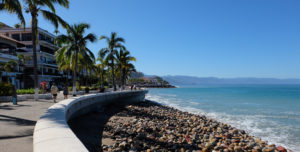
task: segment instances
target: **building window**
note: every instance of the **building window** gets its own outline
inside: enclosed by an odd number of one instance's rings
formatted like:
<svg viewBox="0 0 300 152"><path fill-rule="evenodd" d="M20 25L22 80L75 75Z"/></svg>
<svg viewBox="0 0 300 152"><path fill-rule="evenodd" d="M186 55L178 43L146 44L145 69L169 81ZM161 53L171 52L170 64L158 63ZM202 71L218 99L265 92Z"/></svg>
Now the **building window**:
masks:
<svg viewBox="0 0 300 152"><path fill-rule="evenodd" d="M54 38L52 38L42 34L39 34L39 40L42 40L52 44L54 44Z"/></svg>
<svg viewBox="0 0 300 152"><path fill-rule="evenodd" d="M34 47L31 45L26 45L26 48L30 49Z"/></svg>
<svg viewBox="0 0 300 152"><path fill-rule="evenodd" d="M22 36L22 41L32 41L32 34L30 33L23 33Z"/></svg>
<svg viewBox="0 0 300 152"><path fill-rule="evenodd" d="M46 63L46 57L42 56L40 56L40 60L42 63Z"/></svg>
<svg viewBox="0 0 300 152"><path fill-rule="evenodd" d="M12 38L16 40L20 41L20 34L12 34Z"/></svg>
<svg viewBox="0 0 300 152"><path fill-rule="evenodd" d="M39 40L45 40L45 36L43 34L39 34Z"/></svg>
<svg viewBox="0 0 300 152"><path fill-rule="evenodd" d="M47 47L45 47L41 45L40 44L40 49L42 52L46 52L50 54L54 54L54 53L56 50L51 49Z"/></svg>

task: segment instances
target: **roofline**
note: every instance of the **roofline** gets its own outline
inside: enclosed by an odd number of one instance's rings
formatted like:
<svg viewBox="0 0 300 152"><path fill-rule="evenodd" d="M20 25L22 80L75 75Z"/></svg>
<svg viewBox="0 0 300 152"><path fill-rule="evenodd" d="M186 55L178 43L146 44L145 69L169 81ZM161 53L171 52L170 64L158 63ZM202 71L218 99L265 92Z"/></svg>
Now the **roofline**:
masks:
<svg viewBox="0 0 300 152"><path fill-rule="evenodd" d="M9 41L15 42L18 48L19 47L23 47L26 45L16 40L11 38L4 35L1 35L0 33L0 37Z"/></svg>
<svg viewBox="0 0 300 152"><path fill-rule="evenodd" d="M32 29L30 28L3 28L1 29L0 27L0 32L4 32L15 31L25 32L24 31L26 32L27 31L32 31ZM40 31L44 33L48 34L48 35L53 37L56 38L56 36L48 31L43 29L39 27L38 26L38 31Z"/></svg>

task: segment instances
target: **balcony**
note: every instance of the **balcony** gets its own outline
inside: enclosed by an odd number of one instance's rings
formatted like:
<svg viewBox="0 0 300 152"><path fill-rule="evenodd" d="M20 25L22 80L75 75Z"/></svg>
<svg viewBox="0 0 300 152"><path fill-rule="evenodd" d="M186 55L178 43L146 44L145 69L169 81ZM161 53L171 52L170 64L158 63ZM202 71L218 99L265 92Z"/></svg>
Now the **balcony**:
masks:
<svg viewBox="0 0 300 152"><path fill-rule="evenodd" d="M38 63L36 64L41 65L50 66L54 67L58 67L58 66L55 61L38 61ZM32 60L30 61L26 61L25 65L28 66L33 66L33 61Z"/></svg>
<svg viewBox="0 0 300 152"><path fill-rule="evenodd" d="M58 76L62 76L62 73L61 75L58 71L52 72L54 71L50 71L46 72L44 69L44 71L38 70L37 73L38 71L38 75L43 75ZM33 69L26 69L24 72L25 75L33 75L34 71L33 73Z"/></svg>
<svg viewBox="0 0 300 152"><path fill-rule="evenodd" d="M9 60L16 60L14 61L18 60L18 57L16 55L7 53L4 53L0 51L0 58L6 59Z"/></svg>

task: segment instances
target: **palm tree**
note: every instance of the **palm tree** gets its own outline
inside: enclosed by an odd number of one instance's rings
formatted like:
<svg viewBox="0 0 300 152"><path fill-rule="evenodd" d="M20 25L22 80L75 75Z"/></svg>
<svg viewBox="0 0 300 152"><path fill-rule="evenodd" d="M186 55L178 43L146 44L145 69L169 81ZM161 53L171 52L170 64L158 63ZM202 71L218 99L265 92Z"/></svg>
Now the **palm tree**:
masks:
<svg viewBox="0 0 300 152"><path fill-rule="evenodd" d="M91 74L91 70L92 71L94 67L93 67L95 63L95 58L93 54L91 55L93 56L82 56L82 54L79 54L78 56L77 71L75 72L79 73L79 77L78 75L79 81L79 88L81 88L80 86L84 83L82 82L87 82L88 76L90 72ZM89 51L91 52L90 49Z"/></svg>
<svg viewBox="0 0 300 152"><path fill-rule="evenodd" d="M55 29L54 31L55 35L58 35L60 33L58 29Z"/></svg>
<svg viewBox="0 0 300 152"><path fill-rule="evenodd" d="M17 62L13 60L8 61L6 64L5 62L4 69L6 72L7 75L9 73L7 72L12 72L15 68L17 66Z"/></svg>
<svg viewBox="0 0 300 152"><path fill-rule="evenodd" d="M32 18L31 20L32 36L33 53L34 69L34 78L35 96L35 100L38 100L38 85L37 66L36 45L38 40L37 39L38 22L38 18L39 14L42 14L44 18L50 21L57 28L59 23L63 25L63 26L67 26L67 24L60 17L55 14L56 10L55 9L55 4L61 5L62 6L66 8L68 8L69 4L69 0L23 0L26 5L25 7L26 13L30 14ZM21 4L19 0L0 0L0 10L6 10L10 12L11 13L16 13L22 24L25 25L25 22L24 17L22 12L22 8ZM44 8L48 8L50 11L43 9Z"/></svg>
<svg viewBox="0 0 300 152"><path fill-rule="evenodd" d="M38 93L39 89L38 84L37 62L37 57L36 53L37 49L37 41L38 41L37 37L38 27L38 17L41 13L45 19L50 21L57 28L59 24L61 24L65 27L69 26L68 25L67 23L58 16L56 15L55 4L57 4L66 8L68 8L69 4L69 0L24 0L24 1L26 5L26 12L31 14L31 18L32 38L33 51L34 71L34 78L35 96L35 100L38 100ZM48 8L50 11L43 9L44 8Z"/></svg>
<svg viewBox="0 0 300 152"><path fill-rule="evenodd" d="M57 52L56 50L55 57L56 55L56 60L59 64L60 66L60 62L64 62L65 65L69 64L70 67L74 67L73 74L73 94L75 97L76 93L76 74L78 66L79 60L86 63L91 63L95 58L93 54L86 46L88 42L94 42L96 41L96 37L94 34L90 33L86 35L84 35L86 29L89 29L90 25L83 23L79 24L75 24L67 28L67 35L59 35L56 40L61 46Z"/></svg>
<svg viewBox="0 0 300 152"><path fill-rule="evenodd" d="M55 56L56 63L58 64L58 70L61 71L65 71L63 72L67 73L66 80L67 83L68 81L68 77L69 73L71 70L71 66L70 62L71 63L69 58L59 58L58 54L56 52L54 56Z"/></svg>
<svg viewBox="0 0 300 152"><path fill-rule="evenodd" d="M7 74L9 73L7 72L12 72L15 68L17 66L17 62L13 60L11 60L7 62L4 66L4 68ZM16 104L14 101L17 101L16 87L15 82L12 82L13 93L12 95L13 99L13 103ZM6 80L9 82L9 79Z"/></svg>
<svg viewBox="0 0 300 152"><path fill-rule="evenodd" d="M11 13L15 13L18 17L21 22L21 24L25 25L25 21L22 11L22 6L19 0L0 0L0 10L5 10L10 12Z"/></svg>
<svg viewBox="0 0 300 152"><path fill-rule="evenodd" d="M25 56L22 54L18 54L17 56L18 58L19 70L20 72L20 66L24 66L26 62L26 61L31 60L31 57L29 56Z"/></svg>
<svg viewBox="0 0 300 152"><path fill-rule="evenodd" d="M4 70L6 72L6 76L8 76L8 72L10 72L14 70L17 65L17 62L13 60L11 60L5 63L1 62L0 63L0 76L1 78Z"/></svg>
<svg viewBox="0 0 300 152"><path fill-rule="evenodd" d="M91 61L93 62L87 63L85 64L85 68L87 73L86 80L86 85L85 83L86 87L88 84L90 84L92 83L88 83L88 80L90 80L92 79L92 72L95 72L96 67L95 62L95 60ZM89 81L90 82L92 81Z"/></svg>
<svg viewBox="0 0 300 152"><path fill-rule="evenodd" d="M18 59L18 66L19 64L18 68L19 67L18 71L20 72L24 72L24 67L26 63L26 61L27 61L31 60L31 56L24 56L23 54L19 54L17 55ZM20 75L20 78L23 83L24 79L24 74Z"/></svg>
<svg viewBox="0 0 300 152"><path fill-rule="evenodd" d="M60 17L55 14L56 10L55 9L55 4L61 5L62 6L68 8L69 4L69 0L23 0L25 5L25 11L31 15L32 40L33 50L34 72L34 78L35 96L35 100L38 100L38 85L37 66L37 62L36 49L37 41L38 19L37 17L41 14L46 19L50 21L57 28L59 23L63 25L63 26L67 26L67 24ZM25 25L25 21L23 16L21 4L19 0L0 0L0 10L6 10L10 12L11 13L16 13L22 24ZM48 8L50 11L43 9L44 8Z"/></svg>
<svg viewBox="0 0 300 152"><path fill-rule="evenodd" d="M121 44L125 42L125 41L122 37L118 37L117 34L118 33L112 32L110 37L103 35L100 38L100 40L105 39L108 45L108 47L106 48L102 48L99 52L99 54L105 54L107 59L111 61L110 65L112 74L112 80L114 91L116 91L115 76L115 70L114 72L115 66L114 68L115 54L116 54L118 50L116 49L122 48L126 48Z"/></svg>
<svg viewBox="0 0 300 152"><path fill-rule="evenodd" d="M18 23L13 26L16 28L21 28L22 25Z"/></svg>
<svg viewBox="0 0 300 152"><path fill-rule="evenodd" d="M108 65L108 62L105 57L105 54L104 54L100 52L99 51L98 56L97 60L99 61L99 64L96 65L96 71L95 71L97 76L98 76L100 80L100 84L101 86L104 85L105 77L103 77L107 74L107 70L106 69Z"/></svg>
<svg viewBox="0 0 300 152"><path fill-rule="evenodd" d="M17 62L13 60L11 60L7 62L4 66L4 68L6 72L10 72L14 70L17 65Z"/></svg>
<svg viewBox="0 0 300 152"><path fill-rule="evenodd" d="M120 78L121 76L120 80L123 87L124 86L128 76L129 76L132 71L136 71L134 66L131 62L130 64L131 61L136 61L136 58L132 56L130 56L130 52L129 51L122 48L121 48L119 52L119 53L116 54L118 68L120 72Z"/></svg>

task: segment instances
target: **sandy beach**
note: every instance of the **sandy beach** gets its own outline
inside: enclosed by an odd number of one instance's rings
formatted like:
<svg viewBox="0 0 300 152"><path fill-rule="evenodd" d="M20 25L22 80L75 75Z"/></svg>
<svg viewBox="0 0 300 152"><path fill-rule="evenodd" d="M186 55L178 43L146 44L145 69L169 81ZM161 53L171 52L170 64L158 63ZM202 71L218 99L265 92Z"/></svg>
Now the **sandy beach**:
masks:
<svg viewBox="0 0 300 152"><path fill-rule="evenodd" d="M98 112L88 114L70 121L69 124L74 132L90 151L165 151L200 151L205 152L209 151L218 152L234 151L265 152L282 152L287 151L285 148L274 144L270 145L265 141L247 134L244 130L240 130L229 125L215 121L204 116L196 115L158 104L149 101L133 105L110 105L102 109Z"/></svg>

